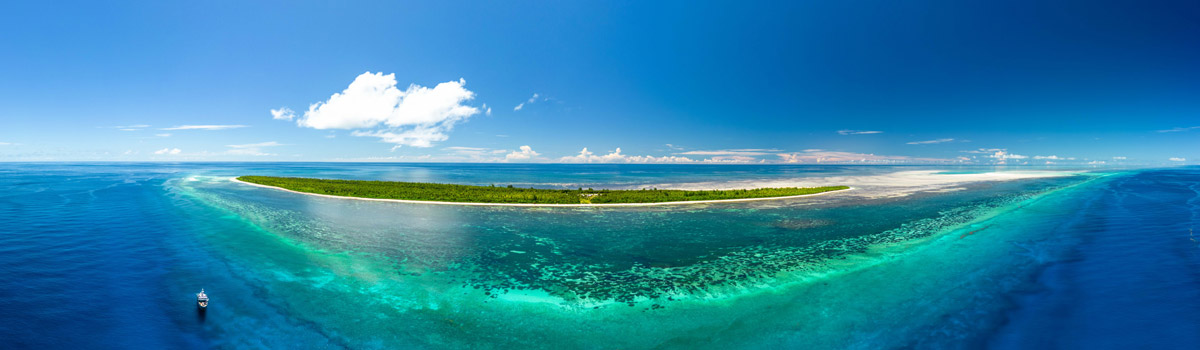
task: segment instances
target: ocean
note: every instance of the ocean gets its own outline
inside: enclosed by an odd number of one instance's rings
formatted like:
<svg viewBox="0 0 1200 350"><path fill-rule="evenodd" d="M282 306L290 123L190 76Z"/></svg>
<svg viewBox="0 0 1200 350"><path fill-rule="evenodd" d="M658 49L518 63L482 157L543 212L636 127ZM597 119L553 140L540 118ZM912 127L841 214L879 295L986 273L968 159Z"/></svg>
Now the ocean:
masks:
<svg viewBox="0 0 1200 350"><path fill-rule="evenodd" d="M1193 231L1200 218L1200 167L1064 171L1058 176L957 184L882 195L869 185L844 194L769 201L627 208L540 208L451 206L323 198L237 184L228 180L239 175L299 176L559 188L636 188L685 184L774 183L796 179L885 177L897 172L924 171L947 176L1027 168L850 166L285 163L0 163L0 343L5 348L70 349L257 348L445 349L466 348L724 349L745 348L873 349L888 348L1103 349L1200 347L1200 242ZM212 300L207 312L197 312L194 295L203 287Z"/></svg>

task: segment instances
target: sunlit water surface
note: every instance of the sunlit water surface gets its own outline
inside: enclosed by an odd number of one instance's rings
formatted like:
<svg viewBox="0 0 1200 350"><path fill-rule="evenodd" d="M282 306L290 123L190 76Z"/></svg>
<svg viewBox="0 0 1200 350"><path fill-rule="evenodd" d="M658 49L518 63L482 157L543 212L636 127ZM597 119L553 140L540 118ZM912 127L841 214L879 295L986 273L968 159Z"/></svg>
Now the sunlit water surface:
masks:
<svg viewBox="0 0 1200 350"><path fill-rule="evenodd" d="M1074 176L982 183L891 198L832 195L787 200L636 208L517 208L385 203L314 197L236 184L229 177L250 174L554 187L637 188L642 185L869 175L917 169L944 169L948 174L997 170L989 168L766 166L329 164L9 164L0 165L0 337L17 348L314 348L865 348L1195 348L1200 340L1200 245L1190 231L1200 217L1200 168L1090 172ZM213 301L207 313L197 313L193 295L204 287Z"/></svg>

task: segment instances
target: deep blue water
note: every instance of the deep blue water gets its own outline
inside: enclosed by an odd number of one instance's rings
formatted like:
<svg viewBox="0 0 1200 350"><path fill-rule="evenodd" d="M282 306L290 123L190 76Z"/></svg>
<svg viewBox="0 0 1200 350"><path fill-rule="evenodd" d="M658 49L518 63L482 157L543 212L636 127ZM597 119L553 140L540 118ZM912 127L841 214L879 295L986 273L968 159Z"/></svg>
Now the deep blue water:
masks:
<svg viewBox="0 0 1200 350"><path fill-rule="evenodd" d="M990 344L998 348L1020 349L1039 348L1100 349L1186 349L1200 347L1200 238L1193 233L1200 221L1200 168L1142 171L1121 177L1077 196L1088 203L1084 210L1072 213L1054 234L1080 238L1062 260L1048 265L1038 274L1036 288L1015 297L1017 307L1008 314L1008 323L998 331Z"/></svg>
<svg viewBox="0 0 1200 350"><path fill-rule="evenodd" d="M593 210L451 207L322 199L231 184L227 176L265 174L555 187L636 187L643 184L883 174L908 167L354 164L32 164L0 163L0 340L5 348L530 348L780 348L1200 348L1200 240L1191 231L1200 219L1200 168L1183 168L1115 171L1085 176L973 185L956 191L867 200L828 199L668 208ZM205 315L195 312L194 294L201 286L211 292L214 305ZM995 170L938 168L949 173Z"/></svg>

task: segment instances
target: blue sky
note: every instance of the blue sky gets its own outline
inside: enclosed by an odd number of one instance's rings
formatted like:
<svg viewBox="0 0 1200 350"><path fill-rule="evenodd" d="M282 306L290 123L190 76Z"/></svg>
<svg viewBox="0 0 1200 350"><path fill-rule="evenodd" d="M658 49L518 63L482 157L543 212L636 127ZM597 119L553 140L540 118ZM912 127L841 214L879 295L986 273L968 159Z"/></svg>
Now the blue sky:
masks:
<svg viewBox="0 0 1200 350"><path fill-rule="evenodd" d="M0 161L50 160L179 161L261 160L265 161L758 162L996 163L1019 164L1195 164L1200 155L1200 2L1019 1L984 3L954 1L812 1L776 3L618 2L119 2L4 2L0 13Z"/></svg>

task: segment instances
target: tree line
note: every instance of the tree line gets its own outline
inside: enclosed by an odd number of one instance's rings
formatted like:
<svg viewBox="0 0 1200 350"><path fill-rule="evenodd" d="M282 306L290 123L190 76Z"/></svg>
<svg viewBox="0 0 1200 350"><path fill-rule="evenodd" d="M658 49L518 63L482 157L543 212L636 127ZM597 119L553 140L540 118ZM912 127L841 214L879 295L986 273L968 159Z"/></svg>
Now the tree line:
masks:
<svg viewBox="0 0 1200 350"><path fill-rule="evenodd" d="M643 189L639 190L547 189L524 188L509 186L481 186L431 183L302 178L294 177L242 176L237 179L246 182L282 188L300 192L329 195L366 198L456 202L494 203L566 204L646 203L777 197L811 194L846 189L848 186L834 186L803 188L795 187L730 190L675 190Z"/></svg>

